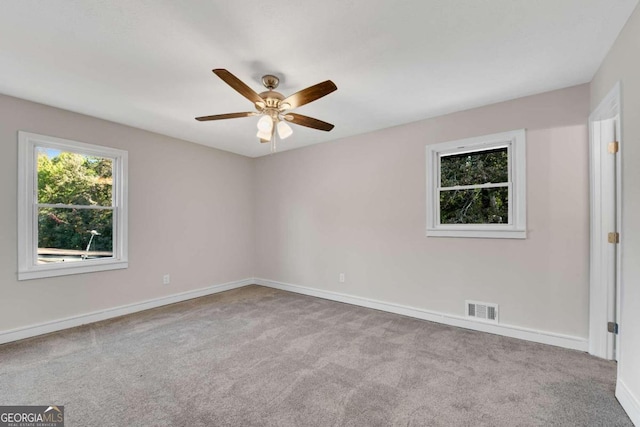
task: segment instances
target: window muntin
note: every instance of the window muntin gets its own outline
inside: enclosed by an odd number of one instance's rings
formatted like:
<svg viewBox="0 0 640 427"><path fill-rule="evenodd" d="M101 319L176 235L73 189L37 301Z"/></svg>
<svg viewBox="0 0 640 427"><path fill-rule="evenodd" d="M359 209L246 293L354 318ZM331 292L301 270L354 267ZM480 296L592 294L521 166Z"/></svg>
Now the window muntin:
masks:
<svg viewBox="0 0 640 427"><path fill-rule="evenodd" d="M526 238L525 131L520 130L449 142L427 146L427 235L449 237L495 237Z"/></svg>
<svg viewBox="0 0 640 427"><path fill-rule="evenodd" d="M19 280L127 267L126 233L127 229L126 189L127 155L125 151L46 136L19 132L19 267L18 276Z"/></svg>

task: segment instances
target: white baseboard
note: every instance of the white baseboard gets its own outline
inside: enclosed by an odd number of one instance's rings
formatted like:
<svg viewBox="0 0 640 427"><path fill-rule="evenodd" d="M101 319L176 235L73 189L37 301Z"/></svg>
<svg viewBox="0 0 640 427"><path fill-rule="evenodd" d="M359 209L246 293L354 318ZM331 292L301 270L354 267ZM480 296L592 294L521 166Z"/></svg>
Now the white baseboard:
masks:
<svg viewBox="0 0 640 427"><path fill-rule="evenodd" d="M351 295L290 284L255 277L254 283L264 286L321 298L384 311L448 325L510 337L582 351L588 351L588 340L584 338L502 324L489 324L472 321L462 316L441 313L418 308L385 302Z"/></svg>
<svg viewBox="0 0 640 427"><path fill-rule="evenodd" d="M631 420L636 426L640 426L640 402L639 398L635 396L629 389L624 382L624 381L619 378L618 377L615 395L618 400L623 408L626 412Z"/></svg>
<svg viewBox="0 0 640 427"><path fill-rule="evenodd" d="M403 315L444 324L469 329L577 350L588 351L588 341L583 338L564 335L514 326L499 324L488 324L472 321L460 316L442 313L345 294L317 289L259 278L245 279L154 299L43 323L0 332L0 344L19 340L133 313L157 307L254 284L350 304Z"/></svg>
<svg viewBox="0 0 640 427"><path fill-rule="evenodd" d="M94 312L71 317L5 331L0 331L0 344L19 340L91 323L162 306L221 292L249 285L254 283L253 278L240 280L171 295L122 306L116 307Z"/></svg>

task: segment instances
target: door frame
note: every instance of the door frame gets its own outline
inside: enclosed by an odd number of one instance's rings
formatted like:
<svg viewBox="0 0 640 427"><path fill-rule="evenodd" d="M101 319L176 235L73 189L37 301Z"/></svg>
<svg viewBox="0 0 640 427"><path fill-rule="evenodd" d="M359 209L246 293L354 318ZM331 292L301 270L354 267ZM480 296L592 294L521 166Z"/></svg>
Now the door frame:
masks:
<svg viewBox="0 0 640 427"><path fill-rule="evenodd" d="M606 248L609 244L602 233L601 226L603 220L599 187L601 182L602 170L602 145L609 142L603 142L595 134L594 130L600 121L613 118L617 118L615 127L619 150L616 156L616 230L609 230L619 232L622 228L622 161L623 140L621 121L621 83L618 82L590 115L589 119L590 207L590 254L589 353L595 356L616 361L621 343L620 335L612 336L607 330L607 322L614 320L619 326L622 288L621 276L622 266L622 244L617 245L615 265L616 272L615 289L616 300L615 304L616 308L615 319L609 319L609 297L613 290L599 285L599 279L602 275L602 258ZM623 236L619 236L622 243Z"/></svg>

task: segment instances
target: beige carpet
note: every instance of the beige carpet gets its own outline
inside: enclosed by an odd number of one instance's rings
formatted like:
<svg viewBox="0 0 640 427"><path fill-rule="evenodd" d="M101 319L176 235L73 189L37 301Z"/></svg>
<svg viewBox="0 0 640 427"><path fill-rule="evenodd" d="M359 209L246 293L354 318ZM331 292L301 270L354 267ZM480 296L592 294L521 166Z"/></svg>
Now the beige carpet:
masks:
<svg viewBox="0 0 640 427"><path fill-rule="evenodd" d="M68 426L477 426L632 426L614 396L615 364L579 352L436 324L387 313L256 286L252 286L20 342L0 346L0 404L64 405Z"/></svg>

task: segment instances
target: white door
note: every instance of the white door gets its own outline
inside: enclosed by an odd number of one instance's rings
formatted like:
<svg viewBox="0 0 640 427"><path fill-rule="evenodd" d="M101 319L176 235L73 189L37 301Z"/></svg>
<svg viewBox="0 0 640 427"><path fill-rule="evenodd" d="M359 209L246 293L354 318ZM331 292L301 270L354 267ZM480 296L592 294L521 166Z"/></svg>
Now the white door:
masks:
<svg viewBox="0 0 640 427"><path fill-rule="evenodd" d="M618 231L618 191L617 184L618 146L617 131L619 122L617 117L591 122L591 225L590 332L590 353L611 360L617 360L618 334L609 330L610 325L616 328L619 323L618 308L619 304L618 253L620 235Z"/></svg>
<svg viewBox="0 0 640 427"><path fill-rule="evenodd" d="M616 134L616 118L601 121L601 138L604 160L602 164L602 208L603 232L606 236L603 262L603 275L602 279L607 289L607 324L614 323L614 328L618 326L617 305L617 297L619 293L617 287L617 249L619 242L619 235L617 227L616 196L616 160L618 149ZM617 360L617 328L614 333L608 330L608 341L607 345L608 351L607 358Z"/></svg>

